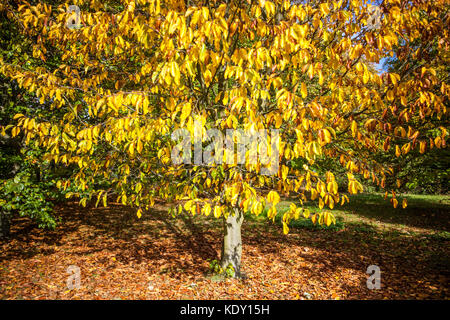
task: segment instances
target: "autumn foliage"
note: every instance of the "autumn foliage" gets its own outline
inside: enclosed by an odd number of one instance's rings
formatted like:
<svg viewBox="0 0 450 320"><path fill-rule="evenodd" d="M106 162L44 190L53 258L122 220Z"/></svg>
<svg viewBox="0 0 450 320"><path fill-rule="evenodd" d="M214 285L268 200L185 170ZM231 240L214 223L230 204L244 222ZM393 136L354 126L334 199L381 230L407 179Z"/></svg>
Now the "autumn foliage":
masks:
<svg viewBox="0 0 450 320"><path fill-rule="evenodd" d="M275 219L280 196L287 195L297 200L283 216L283 230L288 233L290 220L304 216L320 223L331 224L336 219L329 210L349 200L341 191L333 167L321 174L310 168L320 158L336 159L346 171L345 188L351 194L362 192L364 178L385 187L386 176L394 174L390 167L376 161L372 154L394 150L398 158L415 149L423 153L432 148L446 148L447 128L433 125L433 119L446 119L450 90L447 73L441 67L449 64L449 4L446 0L426 1L384 0L380 6L380 28L371 27L371 5L365 0L315 1L302 2L258 0L194 1L126 0L113 1L73 1L81 10L80 26L68 29L68 3L53 1L6 3L0 5L25 39L0 58L0 72L10 78L51 108L65 111L52 117L30 117L26 114L17 114L12 124L2 128L3 134L22 135L27 143L37 143L46 150L44 160L79 168L70 179L61 179L58 185L62 190L75 184L78 190L68 195L79 197L83 206L91 199L106 206L111 196L123 204L136 207L139 217L159 199L174 204L170 212L174 215L186 210L192 214L228 218L244 212L259 215L268 205L267 218ZM202 143L206 146L210 141L206 134L207 129L278 130L278 147L278 173L271 175L260 174L264 163L174 164L170 154L177 142L170 137L176 129L187 129L193 137L196 120L202 124ZM374 66L388 56L405 62L398 72L378 72ZM311 215L301 205L308 198L317 202L322 212ZM405 200L397 199L395 190L387 190L394 206L407 204ZM96 182L101 178L111 183L106 189ZM304 162L301 166L294 165L299 158ZM275 151L269 146L269 156Z"/></svg>

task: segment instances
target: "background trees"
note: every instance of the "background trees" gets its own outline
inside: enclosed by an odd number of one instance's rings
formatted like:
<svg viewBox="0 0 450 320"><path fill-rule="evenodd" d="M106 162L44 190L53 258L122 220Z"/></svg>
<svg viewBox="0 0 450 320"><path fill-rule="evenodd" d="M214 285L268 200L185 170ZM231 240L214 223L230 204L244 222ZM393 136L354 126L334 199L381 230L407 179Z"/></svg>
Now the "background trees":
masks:
<svg viewBox="0 0 450 320"><path fill-rule="evenodd" d="M210 1L203 3L168 1L125 0L118 2L78 1L82 14L80 28L67 28L66 6L57 2L42 1L34 5L24 2L17 6L6 2L2 9L24 38L16 50L1 56L0 71L34 96L48 113L36 114L25 112L14 116L14 125L2 128L14 137L22 133L26 144L34 142L44 151L43 160L60 165L77 167L68 179L60 179L56 185L70 196L79 197L83 206L90 200L106 205L110 195L126 205L136 206L139 217L159 199L173 203L172 214L182 213L213 215L224 220L222 268L232 265L238 275L240 270L240 227L245 211L259 216L268 204L268 219L275 219L281 193L297 200L283 216L283 229L287 234L291 219L311 215L301 206L307 197L317 202L320 209L344 203L349 198L340 192L333 165L320 171L314 169L315 161L335 159L345 171L345 188L351 193L361 192L363 188L358 176L385 187L388 176L396 173L389 162L380 161L375 155L394 149L398 157L414 150L424 151L432 145L440 148L446 145L447 129L432 120L446 118L449 92L448 79L437 68L448 60L448 31L442 28L448 18L448 4L444 1L383 1L381 27L375 30L366 25L370 15L366 1L311 1L294 5L287 1ZM249 162L249 149L244 164L219 159L216 152L215 163L196 162L176 164L170 158L176 143L170 134L184 128L198 145L205 147L211 142L206 130L241 129L254 134L259 130L278 130L279 135L269 135L267 152L260 146L257 164ZM369 66L387 55L396 56L406 64L381 76ZM310 217L315 222L331 224L335 217L325 210ZM262 174L268 163L262 160L275 155L277 167L275 174ZM438 61L428 54L429 42L434 43ZM392 204L397 207L396 193L392 190ZM420 64L407 64L408 59L418 60ZM195 122L202 124L197 133Z"/></svg>

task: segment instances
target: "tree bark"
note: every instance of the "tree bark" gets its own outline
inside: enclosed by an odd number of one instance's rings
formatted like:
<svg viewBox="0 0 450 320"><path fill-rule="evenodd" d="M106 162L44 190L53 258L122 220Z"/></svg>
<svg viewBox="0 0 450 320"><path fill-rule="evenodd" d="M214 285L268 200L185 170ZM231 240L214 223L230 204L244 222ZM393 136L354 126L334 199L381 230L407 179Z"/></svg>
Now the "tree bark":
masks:
<svg viewBox="0 0 450 320"><path fill-rule="evenodd" d="M235 272L234 277L237 278L242 278L241 265L242 248L241 231L241 227L244 219L244 215L241 209L235 207L234 211L234 215L230 214L228 218L224 219L224 235L222 248L221 261L221 266L224 270L231 264L233 267Z"/></svg>

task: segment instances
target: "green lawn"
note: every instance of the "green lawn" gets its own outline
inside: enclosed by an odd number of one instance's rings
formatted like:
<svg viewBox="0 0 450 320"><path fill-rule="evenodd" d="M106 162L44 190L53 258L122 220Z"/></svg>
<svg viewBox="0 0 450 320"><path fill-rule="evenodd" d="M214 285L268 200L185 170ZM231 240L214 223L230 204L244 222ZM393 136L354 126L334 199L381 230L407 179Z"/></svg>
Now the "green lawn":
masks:
<svg viewBox="0 0 450 320"><path fill-rule="evenodd" d="M348 228L367 233L374 232L395 235L424 235L446 239L450 239L450 222L449 218L450 206L450 196L440 195L407 195L408 205L404 210L400 205L395 209L389 201L384 199L384 195L378 194L360 194L349 196L350 202L346 203L342 206L338 205L331 212L336 216L336 223L329 226L313 224L310 219L302 218L291 221L290 228L299 229L305 228L315 230L327 229L331 231L336 231ZM281 219L284 212L289 209L290 200L286 199L277 205L278 213L275 222L281 226ZM267 208L265 212L257 217L248 213L246 219L254 223L263 222L266 218ZM312 202L306 202L304 207L309 209L312 213L320 211L316 204Z"/></svg>

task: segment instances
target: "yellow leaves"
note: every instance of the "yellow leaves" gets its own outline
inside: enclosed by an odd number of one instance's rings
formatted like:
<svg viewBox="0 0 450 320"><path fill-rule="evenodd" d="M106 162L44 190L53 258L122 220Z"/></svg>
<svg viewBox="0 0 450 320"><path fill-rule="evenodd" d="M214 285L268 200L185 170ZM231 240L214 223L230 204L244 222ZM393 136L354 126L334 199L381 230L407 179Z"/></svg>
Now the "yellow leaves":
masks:
<svg viewBox="0 0 450 320"><path fill-rule="evenodd" d="M401 149L402 153L405 155L410 151L411 147L411 143L406 143L408 144L403 145Z"/></svg>
<svg viewBox="0 0 450 320"><path fill-rule="evenodd" d="M135 146L135 142L131 142L129 145L129 149L128 149L130 156L134 157L132 156L134 156Z"/></svg>
<svg viewBox="0 0 450 320"><path fill-rule="evenodd" d="M269 18L274 16L275 12L275 6L273 2L269 1L265 1L264 7Z"/></svg>
<svg viewBox="0 0 450 320"><path fill-rule="evenodd" d="M82 198L81 200L80 198L79 204L83 206L84 207L86 207L87 202L87 198Z"/></svg>
<svg viewBox="0 0 450 320"><path fill-rule="evenodd" d="M236 117L232 114L227 118L226 123L228 128L232 128L236 129L238 124L238 121Z"/></svg>
<svg viewBox="0 0 450 320"><path fill-rule="evenodd" d="M170 71L172 76L174 80L176 85L180 85L180 70L178 65L174 60L171 64Z"/></svg>
<svg viewBox="0 0 450 320"><path fill-rule="evenodd" d="M323 85L324 81L324 77L322 72L321 69L318 73L319 77L319 80L318 78L319 85Z"/></svg>
<svg viewBox="0 0 450 320"><path fill-rule="evenodd" d="M209 11L207 7L202 7L201 10L201 14L204 20L204 21L208 20L209 16Z"/></svg>
<svg viewBox="0 0 450 320"><path fill-rule="evenodd" d="M191 104L189 103L185 103L182 108L181 116L180 121L181 121L181 125L183 125L188 116L191 114Z"/></svg>
<svg viewBox="0 0 450 320"><path fill-rule="evenodd" d="M336 222L334 215L329 212L325 212L324 215L324 221L327 226L330 226L332 222L334 225Z"/></svg>
<svg viewBox="0 0 450 320"><path fill-rule="evenodd" d="M332 138L330 131L327 129L320 129L319 132L319 136L322 145L325 145L331 142Z"/></svg>
<svg viewBox="0 0 450 320"><path fill-rule="evenodd" d="M441 137L439 136L434 139L434 144L437 148L441 148L442 141L443 141Z"/></svg>
<svg viewBox="0 0 450 320"><path fill-rule="evenodd" d="M121 198L121 202L123 205L127 205L127 195L124 193L122 193Z"/></svg>
<svg viewBox="0 0 450 320"><path fill-rule="evenodd" d="M143 147L143 143L141 139L138 139L136 147L137 152L140 154L142 153Z"/></svg>
<svg viewBox="0 0 450 320"><path fill-rule="evenodd" d="M209 53L207 49L205 44L203 44L200 50L199 59L200 57L200 62L202 63L206 63L206 61L209 57Z"/></svg>
<svg viewBox="0 0 450 320"><path fill-rule="evenodd" d="M369 119L364 123L366 124L364 124L368 131L374 131L377 124L377 120L375 119Z"/></svg>
<svg viewBox="0 0 450 320"><path fill-rule="evenodd" d="M327 211L324 212L316 213L315 214L311 216L311 220L315 225L317 221L320 225L326 224L324 225L329 226L336 223L336 220L333 214Z"/></svg>
<svg viewBox="0 0 450 320"><path fill-rule="evenodd" d="M192 14L197 8L195 7L190 7L186 10L185 15L186 18Z"/></svg>
<svg viewBox="0 0 450 320"><path fill-rule="evenodd" d="M29 120L11 128L13 137L30 131L40 131L31 141L42 140L55 161L77 164L106 176L121 163L129 163L116 179L126 185L129 172L136 173L149 162L143 173L162 177L152 187L163 198L185 201L186 211L196 215L200 212L206 216L221 217L233 204L258 215L265 211L266 201L259 197L261 190L276 189L267 195L269 216L274 218L281 193L305 192L323 208L345 203L348 198L339 195L337 182L330 177L319 183L319 175L294 169L290 162L303 157L312 166L317 157L338 158L348 171L368 179L377 164L370 162L370 153L381 146L388 135L383 147L386 152L397 143L395 153L398 157L409 152L417 142L421 154L426 152L429 138L424 130L420 136L390 130L397 124L415 126L419 108L424 120L430 116L441 116L450 87L442 83L442 95L437 91L440 70L427 63L409 78L392 73L380 77L372 71L371 63L379 60L383 51L393 45L399 30L391 30L388 22L376 36L368 32L358 37L362 11L351 14L362 2L355 0L351 9L341 1L291 5L292 1L245 1L239 4L232 2L218 6L182 8L170 1L160 7L160 1L152 1L148 7L142 0L145 10L128 11L128 24L97 13L94 7L86 20L92 27L60 37L54 23L38 42L43 45L30 44L45 55L45 43L50 43L55 52L66 51L68 43L77 43L62 54L63 64L52 75L49 68L20 68L7 72L17 79L20 85L30 91L39 89L38 98L44 97L48 102L77 100L83 102L75 106L78 113L63 118L61 122L48 126L48 135L34 122ZM186 126L193 133L194 113L202 114L209 129L220 124L222 129L253 126L254 130L280 128L279 172L271 176L258 176L262 166L244 164L239 177L233 176L228 164L220 178L211 176L211 167L197 166L194 175L189 175L191 167L173 168L171 161L171 144L162 138L173 129ZM207 192L214 197L224 189L224 184L240 180L257 187L256 194L246 195L244 190L231 190L230 198L199 200L200 193ZM103 149L97 146L102 140L112 147L108 160L82 153ZM141 186L136 185L126 204L148 203ZM283 222L283 232L288 233L289 218L310 217L310 210L295 208ZM445 147L446 135L437 137L435 132L429 146ZM362 192L362 185L352 177L348 185L350 193ZM313 219L328 225L333 221L332 215L314 214ZM209 173L184 186L188 176L194 178L197 173ZM101 129L86 130L77 118ZM319 88L308 85L314 76L318 77ZM128 54L114 55L115 45ZM105 67L98 57L104 57L112 65ZM384 178L383 173L376 171L376 182ZM13 120L24 121L23 116L16 115ZM85 118L84 106L89 107L89 114ZM102 26L116 26L106 32ZM225 85L218 83L224 73ZM1 73L8 67L0 63ZM338 25L343 27L341 32L335 32ZM381 113L391 108L392 114ZM125 15L119 9L117 17ZM398 132L402 134L403 139L397 139ZM272 18L280 10L282 15Z"/></svg>
<svg viewBox="0 0 450 320"><path fill-rule="evenodd" d="M231 204L231 206L235 206L237 202L241 191L241 186L238 184L234 184L236 185L230 186L225 188L225 200Z"/></svg>
<svg viewBox="0 0 450 320"><path fill-rule="evenodd" d="M360 193L361 192L363 191L363 187L360 182L353 178L349 178L348 189L349 193L352 194L357 194L359 190Z"/></svg>
<svg viewBox="0 0 450 320"><path fill-rule="evenodd" d="M13 127L11 131L12 137L16 137L20 132L20 128L18 127Z"/></svg>
<svg viewBox="0 0 450 320"><path fill-rule="evenodd" d="M222 214L222 207L220 206L215 206L214 209L214 216L215 218L219 218Z"/></svg>
<svg viewBox="0 0 450 320"><path fill-rule="evenodd" d="M330 10L329 5L328 3L327 3L324 3L320 4L320 10L323 16L329 15L328 14Z"/></svg>
<svg viewBox="0 0 450 320"><path fill-rule="evenodd" d="M426 141L420 141L419 144L420 152L421 154L425 153L426 149Z"/></svg>
<svg viewBox="0 0 450 320"><path fill-rule="evenodd" d="M25 118L25 119L22 124L22 127L27 130L30 131L34 129L35 127L35 119L31 118Z"/></svg>
<svg viewBox="0 0 450 320"><path fill-rule="evenodd" d="M274 222L274 220L277 214L277 210L275 206L276 205L274 205L270 207L267 213L267 216L270 220L271 218Z"/></svg>
<svg viewBox="0 0 450 320"><path fill-rule="evenodd" d="M141 183L137 183L135 186L135 188L134 188L136 193L138 193L142 190L143 186Z"/></svg>
<svg viewBox="0 0 450 320"><path fill-rule="evenodd" d="M283 118L281 114L277 114L274 116L275 122L275 128L278 129L280 128L283 122Z"/></svg>
<svg viewBox="0 0 450 320"><path fill-rule="evenodd" d="M254 201L251 207L251 213L256 215L257 217L263 211L264 207L263 203L262 203L258 201Z"/></svg>
<svg viewBox="0 0 450 320"><path fill-rule="evenodd" d="M315 200L318 196L319 194L317 190L315 189L311 189L311 200Z"/></svg>
<svg viewBox="0 0 450 320"><path fill-rule="evenodd" d="M209 216L212 210L211 205L209 203L205 203L202 210L204 215L207 216Z"/></svg>
<svg viewBox="0 0 450 320"><path fill-rule="evenodd" d="M273 204L274 206L279 203L280 199L280 198L279 194L275 191L274 192L273 190L269 192L267 196L267 201Z"/></svg>
<svg viewBox="0 0 450 320"><path fill-rule="evenodd" d="M308 68L308 69L307 73L310 79L312 79L314 76L314 69L313 64L310 64Z"/></svg>
<svg viewBox="0 0 450 320"><path fill-rule="evenodd" d="M349 185L348 189L351 194L357 194L358 192L358 185L355 181L351 181L350 183L349 181Z"/></svg>
<svg viewBox="0 0 450 320"><path fill-rule="evenodd" d="M338 185L336 181L332 181L327 184L327 190L329 193L336 194L338 193Z"/></svg>
<svg viewBox="0 0 450 320"><path fill-rule="evenodd" d="M301 94L304 99L306 98L308 93L307 92L307 87L305 83L303 82L302 81L301 88Z"/></svg>
<svg viewBox="0 0 450 320"><path fill-rule="evenodd" d="M353 138L354 137L356 137L357 130L358 126L356 121L354 119L351 124L351 129Z"/></svg>
<svg viewBox="0 0 450 320"><path fill-rule="evenodd" d="M389 101L391 102L394 101L395 98L394 91L392 90L388 90L386 95L387 95L388 102Z"/></svg>
<svg viewBox="0 0 450 320"><path fill-rule="evenodd" d="M322 210L324 206L324 202L322 198L319 198L319 205L318 203L319 209L321 209Z"/></svg>
<svg viewBox="0 0 450 320"><path fill-rule="evenodd" d="M184 207L183 205L185 211L191 213L194 217L196 214L196 213L200 211L198 203L192 200L188 200L190 201L185 202Z"/></svg>
<svg viewBox="0 0 450 320"><path fill-rule="evenodd" d="M140 207L137 211L137 217L140 219L142 215L142 210Z"/></svg>
<svg viewBox="0 0 450 320"><path fill-rule="evenodd" d="M103 196L103 200L102 198L103 202L103 206L106 207L107 207L107 193L105 192Z"/></svg>
<svg viewBox="0 0 450 320"><path fill-rule="evenodd" d="M304 209L303 211L303 215L305 218L309 218L310 214L310 210L308 209Z"/></svg>
<svg viewBox="0 0 450 320"><path fill-rule="evenodd" d="M396 144L395 151L396 149L395 153L396 157L400 157L401 155L401 150L399 146L397 145Z"/></svg>
<svg viewBox="0 0 450 320"><path fill-rule="evenodd" d="M188 200L190 201L185 202L184 206L183 206L185 211L189 212L194 203L192 200Z"/></svg>
<svg viewBox="0 0 450 320"><path fill-rule="evenodd" d="M209 86L212 80L212 76L213 76L210 70L208 69L207 68L203 74L204 81L206 86Z"/></svg>
<svg viewBox="0 0 450 320"><path fill-rule="evenodd" d="M287 223L285 222L282 223L283 227L283 232L284 234L288 234L289 233L289 229Z"/></svg>
<svg viewBox="0 0 450 320"><path fill-rule="evenodd" d="M283 165L282 164L281 171L281 176L283 181L286 180L289 172L289 168L287 166Z"/></svg>
<svg viewBox="0 0 450 320"><path fill-rule="evenodd" d="M366 84L369 82L370 78L370 74L368 70L366 69L363 74L363 83Z"/></svg>
<svg viewBox="0 0 450 320"><path fill-rule="evenodd" d="M314 141L308 144L308 150L309 154L313 156L314 157L316 155L320 156L322 153L322 149L320 143L316 141Z"/></svg>
<svg viewBox="0 0 450 320"><path fill-rule="evenodd" d="M27 78L22 82L21 86L24 88L29 88L32 83L32 79L33 78L29 77Z"/></svg>
<svg viewBox="0 0 450 320"><path fill-rule="evenodd" d="M391 203L393 204L394 208L397 208L398 204L398 200L396 198L392 198L394 199L391 199Z"/></svg>
<svg viewBox="0 0 450 320"><path fill-rule="evenodd" d="M393 86L397 85L397 83L400 79L400 75L394 73L390 73L389 75L391 82L395 85Z"/></svg>
<svg viewBox="0 0 450 320"><path fill-rule="evenodd" d="M407 101L405 96L403 94L401 97L400 95L400 100L402 105L405 106L407 106Z"/></svg>

